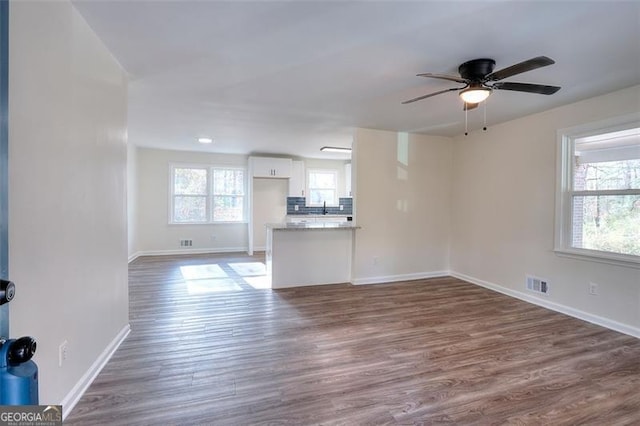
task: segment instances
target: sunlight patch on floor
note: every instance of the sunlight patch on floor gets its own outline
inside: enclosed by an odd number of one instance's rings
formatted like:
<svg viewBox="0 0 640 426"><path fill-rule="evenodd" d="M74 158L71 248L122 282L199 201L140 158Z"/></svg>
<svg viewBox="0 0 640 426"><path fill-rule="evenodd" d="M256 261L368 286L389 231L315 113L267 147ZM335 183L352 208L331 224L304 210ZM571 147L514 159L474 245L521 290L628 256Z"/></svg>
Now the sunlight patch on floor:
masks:
<svg viewBox="0 0 640 426"><path fill-rule="evenodd" d="M260 262L243 262L241 263L229 263L228 265L239 275L243 277L254 276L266 276L266 267L264 263Z"/></svg>
<svg viewBox="0 0 640 426"><path fill-rule="evenodd" d="M192 295L221 292L238 291L242 291L242 287L235 283L233 279L227 278L219 278L217 279L206 279L188 280L186 281L188 294Z"/></svg>
<svg viewBox="0 0 640 426"><path fill-rule="evenodd" d="M266 275L250 277L243 277L244 281L248 284L255 289L271 289L271 277Z"/></svg>
<svg viewBox="0 0 640 426"><path fill-rule="evenodd" d="M187 290L190 295L220 292L241 291L248 289L245 283L255 289L271 289L271 277L267 274L266 265L262 262L237 262L224 264L223 265L226 271L218 264L191 265L181 266L180 271L187 285Z"/></svg>
<svg viewBox="0 0 640 426"><path fill-rule="evenodd" d="M193 265L181 266L180 269L182 275L185 280L194 280L216 278L227 278L228 274L217 264L207 264L205 265Z"/></svg>

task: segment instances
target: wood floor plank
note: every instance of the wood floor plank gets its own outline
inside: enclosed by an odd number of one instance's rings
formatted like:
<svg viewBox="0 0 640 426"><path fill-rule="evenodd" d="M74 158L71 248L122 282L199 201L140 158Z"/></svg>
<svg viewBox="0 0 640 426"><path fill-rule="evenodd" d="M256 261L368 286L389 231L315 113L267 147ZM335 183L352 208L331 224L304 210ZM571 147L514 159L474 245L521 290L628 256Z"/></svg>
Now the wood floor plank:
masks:
<svg viewBox="0 0 640 426"><path fill-rule="evenodd" d="M627 425L640 424L640 340L502 295L451 277L369 286L333 285L276 290L256 289L229 264L262 262L264 257L230 254L140 258L131 264L129 280L131 332L64 423L72 425L209 425L289 424L298 425L423 424L561 424ZM219 277L196 277L206 281L195 283L182 277L181 266L211 266L188 269Z"/></svg>

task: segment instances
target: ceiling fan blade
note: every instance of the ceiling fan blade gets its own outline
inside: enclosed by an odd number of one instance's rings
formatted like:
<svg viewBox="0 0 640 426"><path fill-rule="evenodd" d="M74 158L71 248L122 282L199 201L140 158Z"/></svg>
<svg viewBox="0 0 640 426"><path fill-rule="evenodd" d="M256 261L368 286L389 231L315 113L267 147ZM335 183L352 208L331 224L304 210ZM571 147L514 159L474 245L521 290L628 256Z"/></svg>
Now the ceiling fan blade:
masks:
<svg viewBox="0 0 640 426"><path fill-rule="evenodd" d="M468 83L468 80L462 78L457 76L441 74L427 73L423 73L421 74L417 74L417 76L421 77L425 77L441 79L452 81L460 83Z"/></svg>
<svg viewBox="0 0 640 426"><path fill-rule="evenodd" d="M452 91L456 91L461 89L459 88L452 88L448 89L432 93L418 97L402 102L402 104L407 104L415 102L424 99L441 94Z"/></svg>
<svg viewBox="0 0 640 426"><path fill-rule="evenodd" d="M498 82L490 86L494 89L516 91L549 95L556 93L562 87L555 86L535 84L526 83L508 82Z"/></svg>
<svg viewBox="0 0 640 426"><path fill-rule="evenodd" d="M479 104L477 103L466 103L465 101L463 108L464 112L465 111L471 110L477 108Z"/></svg>
<svg viewBox="0 0 640 426"><path fill-rule="evenodd" d="M497 81L518 74L533 70L539 68L554 64L555 61L545 56L540 56L519 63L495 72L489 74L485 77L485 81Z"/></svg>

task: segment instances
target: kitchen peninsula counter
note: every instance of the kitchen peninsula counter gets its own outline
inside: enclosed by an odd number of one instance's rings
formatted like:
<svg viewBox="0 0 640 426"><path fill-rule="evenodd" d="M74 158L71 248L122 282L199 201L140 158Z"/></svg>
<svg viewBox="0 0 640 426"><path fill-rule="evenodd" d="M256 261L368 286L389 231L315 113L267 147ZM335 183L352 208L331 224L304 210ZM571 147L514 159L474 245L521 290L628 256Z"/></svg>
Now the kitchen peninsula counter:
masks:
<svg viewBox="0 0 640 426"><path fill-rule="evenodd" d="M271 274L272 289L282 288L351 282L351 263L354 231L359 228L352 222L312 222L308 223L287 223L267 224L266 258L267 272Z"/></svg>
<svg viewBox="0 0 640 426"><path fill-rule="evenodd" d="M291 222L289 223L266 224L267 232L269 229L276 230L293 230L297 231L302 230L340 230L347 229L352 230L360 228L351 222L303 222L299 223Z"/></svg>

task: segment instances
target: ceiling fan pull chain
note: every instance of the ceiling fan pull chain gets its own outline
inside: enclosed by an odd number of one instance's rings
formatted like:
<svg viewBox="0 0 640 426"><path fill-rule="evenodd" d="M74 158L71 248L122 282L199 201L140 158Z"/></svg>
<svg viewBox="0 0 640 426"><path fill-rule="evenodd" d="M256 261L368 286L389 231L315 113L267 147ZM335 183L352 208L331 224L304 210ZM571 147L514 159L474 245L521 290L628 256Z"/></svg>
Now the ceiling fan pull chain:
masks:
<svg viewBox="0 0 640 426"><path fill-rule="evenodd" d="M486 131L487 129L486 122L487 122L486 118L487 100L486 101L485 99L483 108L484 114L484 122L483 131Z"/></svg>
<svg viewBox="0 0 640 426"><path fill-rule="evenodd" d="M465 115L465 136L469 135L468 134L468 117L467 119L468 112L468 108L465 107L464 109Z"/></svg>

